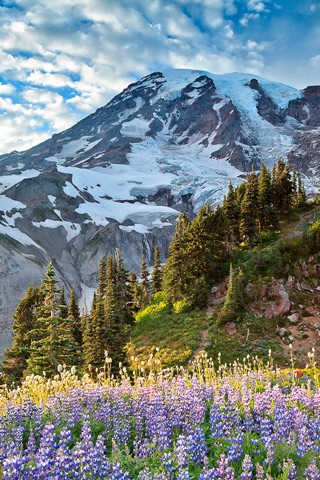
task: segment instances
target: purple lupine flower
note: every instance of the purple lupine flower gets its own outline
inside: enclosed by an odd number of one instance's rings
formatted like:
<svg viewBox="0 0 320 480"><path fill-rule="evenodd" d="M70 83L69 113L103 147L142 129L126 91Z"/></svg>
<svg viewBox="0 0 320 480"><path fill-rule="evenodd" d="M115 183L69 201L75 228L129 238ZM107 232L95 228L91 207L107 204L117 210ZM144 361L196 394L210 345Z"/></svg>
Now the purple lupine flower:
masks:
<svg viewBox="0 0 320 480"><path fill-rule="evenodd" d="M308 468L304 471L303 475L306 479L307 480L319 480L320 478L320 471L317 466L315 460L312 460Z"/></svg>
<svg viewBox="0 0 320 480"><path fill-rule="evenodd" d="M240 480L251 480L253 477L253 469L254 469L252 461L250 456L246 454L243 461L242 462L242 471L240 476Z"/></svg>
<svg viewBox="0 0 320 480"><path fill-rule="evenodd" d="M220 454L220 458L217 462L217 467L215 470L216 479L219 480L233 480L235 479L235 475L234 468L230 466L229 465L229 461L225 454Z"/></svg>

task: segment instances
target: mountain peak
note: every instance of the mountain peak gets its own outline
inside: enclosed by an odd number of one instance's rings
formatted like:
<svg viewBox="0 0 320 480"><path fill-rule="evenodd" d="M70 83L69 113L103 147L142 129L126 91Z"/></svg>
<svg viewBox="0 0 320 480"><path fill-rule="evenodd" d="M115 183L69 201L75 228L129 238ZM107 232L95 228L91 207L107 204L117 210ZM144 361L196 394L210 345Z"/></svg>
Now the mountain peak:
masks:
<svg viewBox="0 0 320 480"><path fill-rule="evenodd" d="M1 281L5 283L6 298L0 297L0 305L8 304L11 312L19 299L19 292L38 277L42 278L45 265L52 259L66 286L73 282L78 296L96 286L96 270L101 255L120 247L127 267L138 272L142 254L151 264L153 247L157 244L165 258L179 211L186 211L192 216L207 202L215 204L221 201L230 181L237 185L242 182L246 172L262 162L270 167L281 155L309 178L309 187L319 171L320 87L308 87L303 91L247 73L233 73L218 75L198 70L172 70L149 74L131 85L94 113L67 130L24 152L14 152L0 156L0 258L8 259L0 267ZM9 314L1 310L2 319Z"/></svg>

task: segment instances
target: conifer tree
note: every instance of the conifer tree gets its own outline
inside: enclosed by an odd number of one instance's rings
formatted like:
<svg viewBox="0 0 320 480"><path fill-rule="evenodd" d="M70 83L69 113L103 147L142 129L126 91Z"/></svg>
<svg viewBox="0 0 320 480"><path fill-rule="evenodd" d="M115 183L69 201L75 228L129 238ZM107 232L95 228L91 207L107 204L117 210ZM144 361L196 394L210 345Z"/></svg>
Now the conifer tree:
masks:
<svg viewBox="0 0 320 480"><path fill-rule="evenodd" d="M124 306L124 300L126 293L121 292L118 281L116 265L112 258L108 256L107 265L107 284L105 302L105 317L106 323L105 325L106 341L103 349L108 351L108 355L112 358L112 366L114 371L117 371L119 362L125 362L125 357L124 348L127 336L127 326L126 309Z"/></svg>
<svg viewBox="0 0 320 480"><path fill-rule="evenodd" d="M124 347L126 343L129 329L133 322L133 318L132 311L130 307L131 296L127 272L125 270L119 251L117 250L114 256L108 255L106 262L105 276L100 277L104 283L104 296L102 297L100 284L98 284L97 292L94 296L90 314L85 321L83 337L83 345L84 365L86 369L90 364L93 368L100 369L103 367L105 360L105 352L108 352L108 356L112 358L112 364L114 372L118 370L118 363L125 361Z"/></svg>
<svg viewBox="0 0 320 480"><path fill-rule="evenodd" d="M160 252L158 246L155 246L154 253L154 261L152 273L151 278L151 287L153 295L162 290L162 267L160 257Z"/></svg>
<svg viewBox="0 0 320 480"><path fill-rule="evenodd" d="M130 272L129 276L128 277L128 303L130 310L130 311L133 316L139 311L140 307L141 290L140 287L136 274L134 272Z"/></svg>
<svg viewBox="0 0 320 480"><path fill-rule="evenodd" d="M84 369L87 370L89 366L93 366L100 367L101 364L96 365L97 351L97 335L99 335L99 329L98 320L96 323L96 310L97 306L96 299L97 295L94 291L91 307L90 313L86 312L86 313L82 315L82 323L83 335L82 340L83 361Z"/></svg>
<svg viewBox="0 0 320 480"><path fill-rule="evenodd" d="M240 235L243 239L249 243L250 247L253 247L257 237L258 229L258 181L257 176L253 170L252 172L247 175L246 190L241 204L240 221Z"/></svg>
<svg viewBox="0 0 320 480"><path fill-rule="evenodd" d="M64 319L68 318L68 307L65 296L65 292L64 285L61 290L60 296L58 304L59 304L59 314L60 318L64 318Z"/></svg>
<svg viewBox="0 0 320 480"><path fill-rule="evenodd" d="M43 305L38 308L36 326L29 332L32 339L30 348L31 352L30 356L27 361L27 365L26 374L41 374L44 372L49 375L56 373L59 364L65 364L71 366L79 364L79 347L75 341L71 331L71 326L69 320L60 317L59 306L59 302L61 291L57 286L58 281L56 280L52 262L50 262L45 276L42 282L45 297Z"/></svg>
<svg viewBox="0 0 320 480"><path fill-rule="evenodd" d="M141 300L141 306L145 306L147 303L149 299L149 273L147 267L146 260L144 256L142 256L141 268L140 275L140 280Z"/></svg>
<svg viewBox="0 0 320 480"><path fill-rule="evenodd" d="M172 302L183 299L187 293L187 289L186 272L187 268L186 261L187 257L186 250L186 235L190 226L190 222L185 212L182 212L178 217L174 236L169 247L169 255L163 270L163 289L168 300Z"/></svg>
<svg viewBox="0 0 320 480"><path fill-rule="evenodd" d="M240 317L244 310L243 289L242 283L243 281L243 274L241 269L236 276L230 263L229 279L226 299L219 317L219 323L222 324L232 321L234 322Z"/></svg>
<svg viewBox="0 0 320 480"><path fill-rule="evenodd" d="M260 231L278 227L277 226L277 222L276 213L274 207L274 191L272 187L271 176L270 171L266 168L263 162L260 167L260 175L258 181L258 213L259 229Z"/></svg>
<svg viewBox="0 0 320 480"><path fill-rule="evenodd" d="M31 332L35 327L37 323L37 313L38 307L44 302L44 292L42 288L30 285L24 298L19 303L13 316L13 343L11 347L6 349L4 353L4 359L2 363L2 371L6 381L10 383L13 381L17 382L21 380L27 367L27 361L31 354L30 350L32 338Z"/></svg>
<svg viewBox="0 0 320 480"><path fill-rule="evenodd" d="M196 218L183 231L176 234L169 248L169 257L164 269L163 285L166 296L171 302L175 302L184 298L188 298L191 302L198 305L202 305L205 300L208 288L209 282L215 282L221 272L221 267L225 261L226 257L226 246L224 241L226 233L225 222L225 215L222 207L218 207L215 212L208 204L200 209Z"/></svg>
<svg viewBox="0 0 320 480"><path fill-rule="evenodd" d="M82 322L81 324L80 312L75 293L74 289L71 286L70 293L70 298L68 310L68 318L71 324L73 337L75 339L79 346L82 346L83 341Z"/></svg>
<svg viewBox="0 0 320 480"><path fill-rule="evenodd" d="M288 165L284 161L281 156L274 167L273 172L273 178L274 200L275 208L280 217L283 217L284 214L288 213L291 208L292 204L292 197L294 190L290 169Z"/></svg>
<svg viewBox="0 0 320 480"><path fill-rule="evenodd" d="M300 171L297 175L297 200L296 202L298 206L304 205L306 203L307 199L304 182L302 181Z"/></svg>
<svg viewBox="0 0 320 480"><path fill-rule="evenodd" d="M228 193L224 201L223 206L226 215L227 223L227 228L230 242L238 244L240 239L239 234L240 212L240 203L237 198L236 193L231 182L230 181L228 189Z"/></svg>

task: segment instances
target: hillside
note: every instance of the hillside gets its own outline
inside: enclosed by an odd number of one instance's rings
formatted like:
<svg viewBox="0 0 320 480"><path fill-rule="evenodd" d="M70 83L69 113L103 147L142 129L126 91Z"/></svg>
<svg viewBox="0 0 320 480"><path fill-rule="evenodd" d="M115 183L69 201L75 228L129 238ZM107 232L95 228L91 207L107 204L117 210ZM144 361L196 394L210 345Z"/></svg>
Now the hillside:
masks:
<svg viewBox="0 0 320 480"><path fill-rule="evenodd" d="M147 363L151 354L153 362L158 359L163 367L190 363L195 356L203 350L217 362L221 353L221 361L229 363L247 356L257 356L267 362L271 349L273 358L278 365L283 367L291 365L293 360L296 367L304 368L309 360L308 355L314 347L317 351L320 345L320 252L312 250L312 246L305 246L304 238L310 236L310 229L319 228L320 208L315 202L306 206L305 210L294 214L286 221L281 222L280 231L271 235L260 245L251 250L236 251L233 260L234 271L240 267L246 279L243 290L243 297L245 301L245 312L241 317L220 326L218 317L226 298L229 276L224 277L221 282L213 285L207 303L207 307L201 310L189 310L187 301L176 305L176 311L172 311L160 295L143 311L139 313L128 347L129 356Z"/></svg>
<svg viewBox="0 0 320 480"><path fill-rule="evenodd" d="M280 155L302 173L309 193L314 189L319 170L319 136L320 120L319 87L308 87L303 91L256 76L240 73L221 75L195 70L170 70L163 72L155 72L130 85L105 105L69 129L24 152L13 152L0 156L0 354L11 342L11 316L29 284L39 284L46 266L51 259L69 297L72 283L78 297L89 302L97 285L97 266L102 254L112 253L118 246L123 254L126 268L138 272L143 254L148 266L152 266L152 250L158 244L163 259L167 258L169 246L179 212L186 212L192 219L207 202L214 206L221 202L231 180L234 186L241 184L253 164L257 171L263 161L270 169Z"/></svg>

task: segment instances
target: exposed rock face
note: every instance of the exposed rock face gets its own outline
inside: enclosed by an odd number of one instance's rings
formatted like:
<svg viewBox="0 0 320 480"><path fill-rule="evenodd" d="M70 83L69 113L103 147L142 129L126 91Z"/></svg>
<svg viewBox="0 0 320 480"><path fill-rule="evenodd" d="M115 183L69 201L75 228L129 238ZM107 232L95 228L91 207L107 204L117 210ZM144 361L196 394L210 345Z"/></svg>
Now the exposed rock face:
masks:
<svg viewBox="0 0 320 480"><path fill-rule="evenodd" d="M88 296L97 283L96 272L100 256L120 247L127 268L139 272L142 253L151 265L153 249L157 243L165 260L178 213L185 210L192 218L200 207L209 201L214 205L222 200L231 178L236 186L244 180L247 171L263 162L270 168L280 155L284 156L301 171L310 176L317 175L319 167L320 87L309 87L302 91L247 74L214 75L203 71L177 70L152 73L127 88L106 105L71 128L24 152L15 152L0 156L0 284L1 299L0 324L9 333L12 313L31 282L38 284L51 259L67 290L71 283L79 296ZM1 338L0 350L10 342L7 334Z"/></svg>

